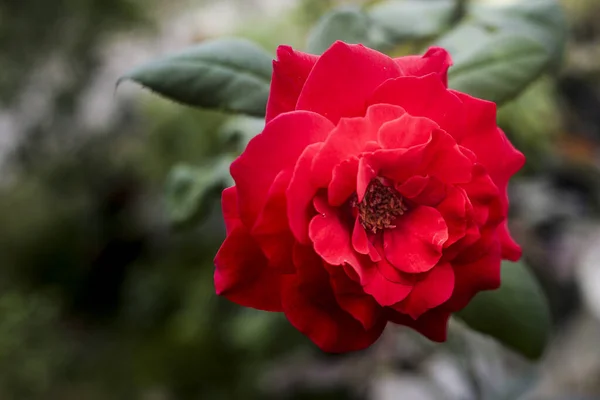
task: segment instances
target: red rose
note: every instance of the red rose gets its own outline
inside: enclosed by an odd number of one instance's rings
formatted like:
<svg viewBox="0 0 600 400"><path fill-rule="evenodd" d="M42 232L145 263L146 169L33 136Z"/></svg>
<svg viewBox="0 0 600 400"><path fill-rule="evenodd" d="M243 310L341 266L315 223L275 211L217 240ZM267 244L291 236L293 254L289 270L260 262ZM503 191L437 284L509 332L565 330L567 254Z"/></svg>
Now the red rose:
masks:
<svg viewBox="0 0 600 400"><path fill-rule="evenodd" d="M424 56L393 58L362 46L337 42L319 58L281 45L274 66L265 130L253 139L230 169L237 186L226 189L221 200L228 235L215 259L215 284L217 293L241 305L263 310L284 312L290 322L325 351L342 352L365 348L378 339L388 321L408 326L435 341L445 341L448 315L464 307L477 292L499 287L501 259L518 260L522 252L506 228L508 179L524 165L524 156L514 148L496 124L496 105L447 88L447 71L452 62L446 50L432 47Z"/></svg>

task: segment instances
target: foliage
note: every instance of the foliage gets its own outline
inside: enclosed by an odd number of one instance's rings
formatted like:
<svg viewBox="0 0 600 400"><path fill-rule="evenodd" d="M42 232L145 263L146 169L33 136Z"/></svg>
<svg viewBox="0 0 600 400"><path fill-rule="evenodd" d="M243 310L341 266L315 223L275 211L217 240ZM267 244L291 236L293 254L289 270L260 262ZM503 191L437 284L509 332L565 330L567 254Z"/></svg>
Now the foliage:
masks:
<svg viewBox="0 0 600 400"><path fill-rule="evenodd" d="M550 325L549 315L543 292L534 277L522 263L504 263L502 270L502 284L499 290L480 293L467 307L459 312L457 316L471 327L476 330L496 338L509 347L532 359L540 358L547 344Z"/></svg>
<svg viewBox="0 0 600 400"><path fill-rule="evenodd" d="M182 103L205 108L258 116L264 115L271 76L271 58L269 54L251 42L237 39L211 40L178 54L148 64L125 75L122 79L131 79L171 99Z"/></svg>

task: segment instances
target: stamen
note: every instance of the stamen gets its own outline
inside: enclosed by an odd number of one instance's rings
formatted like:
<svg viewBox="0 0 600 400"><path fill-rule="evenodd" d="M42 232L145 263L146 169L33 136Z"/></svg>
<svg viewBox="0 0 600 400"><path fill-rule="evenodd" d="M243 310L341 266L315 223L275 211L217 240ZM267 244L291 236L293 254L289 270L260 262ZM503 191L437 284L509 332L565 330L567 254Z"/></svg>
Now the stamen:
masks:
<svg viewBox="0 0 600 400"><path fill-rule="evenodd" d="M357 208L360 221L365 230L375 233L379 230L390 228L395 228L394 222L396 218L404 214L408 209L402 197L394 188L384 184L383 179L378 177L372 180L369 185L362 201L358 203L356 197L352 202L352 206Z"/></svg>

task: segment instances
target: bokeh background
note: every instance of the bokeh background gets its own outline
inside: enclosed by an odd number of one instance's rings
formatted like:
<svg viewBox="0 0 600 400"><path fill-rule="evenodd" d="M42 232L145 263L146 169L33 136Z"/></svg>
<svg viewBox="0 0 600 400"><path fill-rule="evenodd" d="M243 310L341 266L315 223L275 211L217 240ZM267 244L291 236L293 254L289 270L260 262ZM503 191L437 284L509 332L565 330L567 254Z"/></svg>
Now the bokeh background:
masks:
<svg viewBox="0 0 600 400"><path fill-rule="evenodd" d="M260 121L178 106L127 83L115 90L117 78L132 67L211 37L240 35L256 41L272 54L280 42L304 48L309 29L329 8L361 1L304 0L0 0L0 399L104 400L109 399L171 400L204 399L329 399L567 400L600 399L600 24L599 0L562 0L570 29L564 64L559 73L541 77L519 97L501 109L500 123L529 162L511 186L513 231L550 300L555 330L547 353L539 364L533 364L453 322L448 344L435 345L400 327L390 327L377 344L365 352L335 356L323 354L279 315L244 309L214 295L212 259L224 235L218 204L218 188L191 197L203 205L191 221L181 202L169 201L191 190L180 182L195 182L207 169L227 172L227 165L213 165L212 155L218 152L239 153L250 131L260 131Z"/></svg>

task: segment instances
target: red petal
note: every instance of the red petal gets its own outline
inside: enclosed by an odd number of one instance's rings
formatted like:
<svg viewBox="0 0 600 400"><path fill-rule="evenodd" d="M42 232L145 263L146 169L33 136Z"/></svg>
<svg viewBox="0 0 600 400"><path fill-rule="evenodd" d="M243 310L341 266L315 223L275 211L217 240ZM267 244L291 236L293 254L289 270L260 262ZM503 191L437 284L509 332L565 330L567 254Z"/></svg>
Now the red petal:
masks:
<svg viewBox="0 0 600 400"><path fill-rule="evenodd" d="M377 105L369 108L366 117L354 118L346 118L342 119L328 137L321 151L316 157L312 168L315 181L320 187L326 187L332 179L332 172L335 166L345 160L359 155L369 147L371 151L377 140L377 134L380 128L384 123L397 118L405 113L403 109L399 107L387 105Z"/></svg>
<svg viewBox="0 0 600 400"><path fill-rule="evenodd" d="M439 306L448 300L453 293L455 277L451 265L447 263L443 263L436 266L421 279L417 281L409 296L403 301L392 308L402 313L407 314L415 320L429 310Z"/></svg>
<svg viewBox="0 0 600 400"><path fill-rule="evenodd" d="M365 192L372 179L377 176L381 176L389 179L394 182L402 182L411 177L417 174L423 162L425 150L425 145L420 145L407 149L386 149L378 150L372 153L364 154L359 163L359 169L357 179L357 189L358 201L362 201Z"/></svg>
<svg viewBox="0 0 600 400"><path fill-rule="evenodd" d="M222 211L226 229L227 234L234 230L237 226L241 224L241 220L239 218L238 206L237 201L237 191L235 186L224 189L222 193L222 197L221 201L222 205Z"/></svg>
<svg viewBox="0 0 600 400"><path fill-rule="evenodd" d="M465 264L453 264L453 268L455 276L455 284L454 291L451 298L443 307L448 310L454 312L463 309L479 291L496 289L500 286L501 278L501 258L499 244L497 241L484 256L473 262Z"/></svg>
<svg viewBox="0 0 600 400"><path fill-rule="evenodd" d="M343 117L355 117L364 115L366 108L366 100L377 87L389 79L400 76L399 68L394 60L383 54L360 45L351 45L338 41L331 46L318 60L308 78L300 95L297 105L297 110L307 110L316 112L327 117L335 124Z"/></svg>
<svg viewBox="0 0 600 400"><path fill-rule="evenodd" d="M359 161L356 185L357 201L362 202L364 198L367 189L372 180L378 175L377 171L369 164L369 159L365 157L361 157Z"/></svg>
<svg viewBox="0 0 600 400"><path fill-rule="evenodd" d="M445 86L447 86L447 72L452 63L451 55L445 49L438 47L430 47L426 53L422 57L418 56L409 56L397 58L394 60L399 66L403 76L424 76L435 72L441 79Z"/></svg>
<svg viewBox="0 0 600 400"><path fill-rule="evenodd" d="M334 168L332 178L328 188L328 200L331 206L340 206L345 203L352 194L356 192L356 187L358 167L358 158L354 157L343 161Z"/></svg>
<svg viewBox="0 0 600 400"><path fill-rule="evenodd" d="M443 245L448 238L448 229L441 214L435 208L424 206L418 206L395 220L396 228L384 230L384 253L388 261L399 270L408 273L419 273L426 272L433 268L441 258Z"/></svg>
<svg viewBox="0 0 600 400"><path fill-rule="evenodd" d="M429 182L429 177L423 176L413 176L408 179L400 185L396 185L396 189L403 197L410 198L414 198L420 195L424 191L427 186Z"/></svg>
<svg viewBox="0 0 600 400"><path fill-rule="evenodd" d="M318 59L317 56L293 50L290 46L279 46L277 50L277 56L278 60L273 61L273 71L269 99L267 104L266 117L266 121L268 122L280 114L295 110L296 104L306 81L311 71Z"/></svg>
<svg viewBox="0 0 600 400"><path fill-rule="evenodd" d="M524 156L511 145L503 131L496 126L496 107L494 103L474 98L465 94L457 93L465 105L467 112L467 129L460 141L461 145L467 147L477 155L478 160L485 168L496 185L499 192L500 207L491 207L492 215L487 216L499 224L505 217L508 207L507 185L509 178L522 167L525 161ZM502 255L508 259L520 259L521 250L509 235L506 227L501 227L499 232L502 245ZM474 210L479 210L474 202Z"/></svg>
<svg viewBox="0 0 600 400"><path fill-rule="evenodd" d="M485 226L479 229L480 237L475 243L470 246L463 249L451 263L454 265L471 263L483 257L493 251L494 251L495 246L499 245L498 231L497 227Z"/></svg>
<svg viewBox="0 0 600 400"><path fill-rule="evenodd" d="M263 236L255 238L268 262L269 267L281 273L294 273L294 268L292 258L292 250L295 243L294 237L288 232L283 232L277 235Z"/></svg>
<svg viewBox="0 0 600 400"><path fill-rule="evenodd" d="M423 117L414 117L409 114L405 114L398 118L384 124L379 131L378 136L379 142L383 148L406 148L425 143L429 141L432 131L439 128L439 125L427 118Z"/></svg>
<svg viewBox="0 0 600 400"><path fill-rule="evenodd" d="M463 190L455 187L450 187L446 198L437 206L437 210L442 214L448 228L448 239L443 247L447 247L455 243L460 239L465 236L467 228L467 200L466 195Z"/></svg>
<svg viewBox="0 0 600 400"><path fill-rule="evenodd" d="M432 133L432 141L428 146L428 157L426 170L428 174L441 180L448 183L460 183L472 181L472 169L473 163L470 158L464 154L451 136L445 132L437 130Z"/></svg>
<svg viewBox="0 0 600 400"><path fill-rule="evenodd" d="M313 243L315 252L327 263L333 265L342 265L346 263L350 264L359 276L362 275L363 265L367 260L363 260L359 254L355 252L351 241L353 220L345 220L340 214L339 210L330 206L323 197L317 196L314 200L315 207L319 213L311 220L309 227L309 234L310 238Z"/></svg>
<svg viewBox="0 0 600 400"><path fill-rule="evenodd" d="M255 237L259 235L267 235L288 230L288 225L286 213L286 190L290 182L292 174L288 169L280 172L275 178L268 192L266 200L263 208L259 214L250 233Z"/></svg>
<svg viewBox="0 0 600 400"><path fill-rule="evenodd" d="M393 181L400 183L415 175L429 175L449 184L469 182L472 177L472 161L460 151L459 147L451 136L440 130L434 130L428 142L405 149L382 149L364 155L361 161L370 166L376 175L387 177ZM361 170L359 164L359 177Z"/></svg>
<svg viewBox="0 0 600 400"><path fill-rule="evenodd" d="M263 132L252 139L243 154L231 164L231 174L236 183L240 216L245 225L249 227L253 225L258 214L262 209L270 187L277 174L284 169L292 168L300 155L308 145L324 140L333 127L328 120L317 114L306 112L295 112L280 115L267 124Z"/></svg>
<svg viewBox="0 0 600 400"><path fill-rule="evenodd" d="M396 185L396 190L404 197L409 200L414 204L435 207L446 197L446 186L437 178L429 176L413 176L400 185Z"/></svg>
<svg viewBox="0 0 600 400"><path fill-rule="evenodd" d="M472 249L475 244L481 239L480 227L470 218L467 222L467 228L465 234L465 236L453 244L444 249L443 259L449 261L453 260L457 257L463 258L465 254L468 254L470 248Z"/></svg>
<svg viewBox="0 0 600 400"><path fill-rule="evenodd" d="M454 137L460 143L466 136L473 136L485 132L493 132L497 127L496 103L476 98L461 92L450 90L448 90L460 99L463 104L463 113L465 117L465 128L462 132L458 132Z"/></svg>
<svg viewBox="0 0 600 400"><path fill-rule="evenodd" d="M464 189L473 207L473 217L476 223L480 226L484 225L488 220L490 216L490 207L499 207L500 193L498 189L483 166L477 164L473 166L472 174L473 178L471 182L459 186ZM497 216L497 221L491 221L496 223L504 219L507 215L503 214Z"/></svg>
<svg viewBox="0 0 600 400"><path fill-rule="evenodd" d="M413 286L416 281L416 274L411 274L405 273L397 269L384 258L376 264L377 269L379 273L389 281L395 283L399 283L406 286ZM377 246L378 250L383 254L383 249Z"/></svg>
<svg viewBox="0 0 600 400"><path fill-rule="evenodd" d="M267 266L267 261L257 244L249 234L245 227L240 225L231 232L224 242L216 256L215 261L216 267L214 277L216 293L223 296L240 305L268 311L282 311L280 296L280 274Z"/></svg>
<svg viewBox="0 0 600 400"><path fill-rule="evenodd" d="M359 221L359 217L357 216L355 221L354 226L352 237L352 243L354 250L361 254L368 255L373 262L378 262L382 260L381 256L377 250L370 241L367 233Z"/></svg>
<svg viewBox="0 0 600 400"><path fill-rule="evenodd" d="M384 260L364 270L363 287L364 291L369 294L382 306L390 306L403 300L408 296L412 289L414 284L414 280L405 278L401 282L402 274L396 274L396 281L391 281L384 276L381 269L387 265L387 261Z"/></svg>
<svg viewBox="0 0 600 400"><path fill-rule="evenodd" d="M502 253L502 258L508 260L515 262L521 258L522 254L522 250L520 246L513 240L509 232L508 225L506 221L498 227L498 234L501 245Z"/></svg>
<svg viewBox="0 0 600 400"><path fill-rule="evenodd" d="M462 132L464 124L464 112L462 103L456 95L447 90L437 74L431 74L421 77L403 77L387 81L378 88L369 100L368 104L375 104L384 103L396 105L404 108L410 115L426 117L436 122L443 129L452 135Z"/></svg>
<svg viewBox="0 0 600 400"><path fill-rule="evenodd" d="M408 316L390 310L389 320L394 323L410 327L435 342L445 342L447 338L448 321L451 313L438 309L432 309L424 314L419 318L415 320Z"/></svg>
<svg viewBox="0 0 600 400"><path fill-rule="evenodd" d="M475 163L477 160L477 156L471 150L466 148L466 147L458 145L462 153L466 156L473 162Z"/></svg>
<svg viewBox="0 0 600 400"><path fill-rule="evenodd" d="M292 251L295 240L289 230L288 221L286 214L286 200L285 193L291 177L291 171L282 171L276 177L271 187L264 207L257 219L251 233L269 262L270 267L278 268L282 272L293 272Z"/></svg>
<svg viewBox="0 0 600 400"><path fill-rule="evenodd" d="M367 295L359 284L349 278L346 274L343 267L339 266L326 266L330 274L330 280L335 296L340 307L346 311L362 324L365 330L373 328L382 317L383 310L371 296Z"/></svg>
<svg viewBox="0 0 600 400"><path fill-rule="evenodd" d="M338 353L364 349L376 341L381 334L387 322L384 318L379 318L371 329L365 330L362 324L339 306L331 288L329 278L318 257L309 254L295 257L305 259L297 269L299 273L292 275L285 275L282 280L282 303L284 311L290 323L309 338L324 351ZM299 252L306 253L312 251L309 247Z"/></svg>
<svg viewBox="0 0 600 400"><path fill-rule="evenodd" d="M463 102L466 115L466 125L462 135L456 137L459 144L471 150L477 155L478 161L485 167L489 174L500 190L508 181L510 177L524 165L525 159L522 153L515 149L505 136L504 132L496 126L496 107L494 103L483 100L458 92L454 92Z"/></svg>
<svg viewBox="0 0 600 400"><path fill-rule="evenodd" d="M291 181L286 193L287 199L287 214L290 229L298 241L304 244L309 244L308 229L311 217L315 214L311 206L312 200L318 190L312 179L310 169L314 158L322 146L322 143L316 143L307 147L301 155L296 164Z"/></svg>

